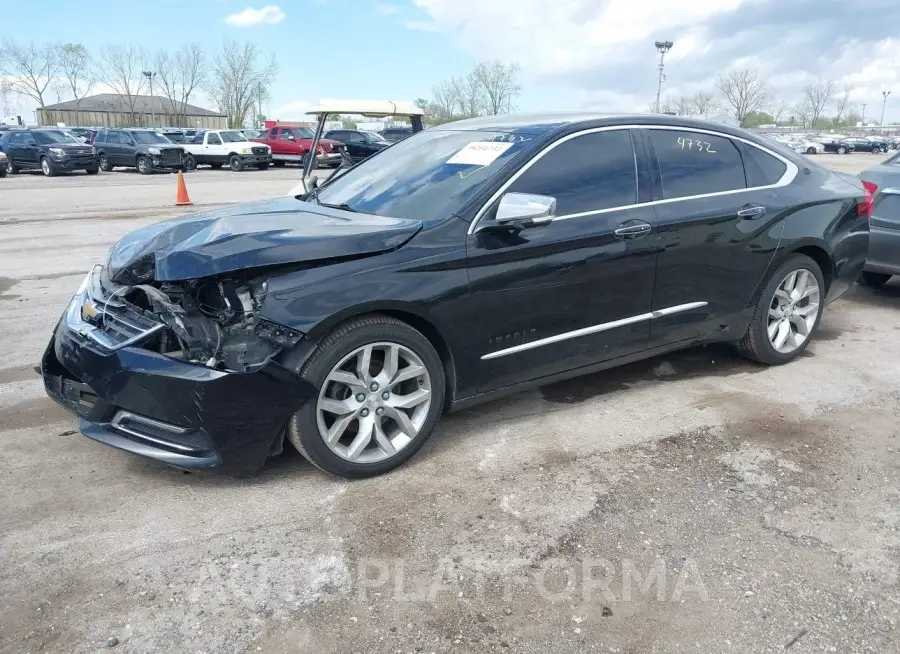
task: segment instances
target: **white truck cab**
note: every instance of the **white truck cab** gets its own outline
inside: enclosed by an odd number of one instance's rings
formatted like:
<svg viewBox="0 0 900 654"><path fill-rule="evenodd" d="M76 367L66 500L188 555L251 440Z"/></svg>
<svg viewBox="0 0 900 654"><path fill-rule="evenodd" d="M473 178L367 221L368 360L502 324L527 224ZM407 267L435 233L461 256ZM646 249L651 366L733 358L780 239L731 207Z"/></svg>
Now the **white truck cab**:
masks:
<svg viewBox="0 0 900 654"><path fill-rule="evenodd" d="M249 166L264 170L268 168L272 161L271 148L264 144L249 141L240 130L204 130L196 133L189 143L181 144L185 151L184 164L187 170L193 170L199 165L209 165L216 170L226 164L234 171L240 171Z"/></svg>

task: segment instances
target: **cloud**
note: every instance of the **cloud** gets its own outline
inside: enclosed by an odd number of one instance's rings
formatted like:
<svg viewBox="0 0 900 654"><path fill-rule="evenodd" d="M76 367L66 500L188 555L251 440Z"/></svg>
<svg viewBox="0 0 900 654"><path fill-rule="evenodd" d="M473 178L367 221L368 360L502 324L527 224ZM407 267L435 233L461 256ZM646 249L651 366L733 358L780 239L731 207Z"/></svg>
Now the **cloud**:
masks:
<svg viewBox="0 0 900 654"><path fill-rule="evenodd" d="M850 84L854 103L881 101L881 88L893 86L900 97L900 40L895 31L900 19L900 4L894 0L862 0L856 4L837 0L694 0L685 3L668 0L578 0L549 4L544 0L413 0L418 14L406 27L442 31L479 60L496 58L521 64L526 87L546 85L568 89L571 93L558 98L559 108L577 108L576 101L592 105L597 101L617 109L643 110L655 95L658 59L653 43L657 40L672 40L676 44L666 58L664 93L680 94L713 87L716 76L732 67L750 66L759 70L780 97L799 101L803 86L818 78L834 79L839 85ZM877 20L859 20L860 15L877 16Z"/></svg>
<svg viewBox="0 0 900 654"><path fill-rule="evenodd" d="M404 22L404 26L408 29L419 31L434 32L441 31L441 26L438 22L434 21L408 20Z"/></svg>
<svg viewBox="0 0 900 654"><path fill-rule="evenodd" d="M276 24L281 22L287 16L278 5L267 5L260 8L247 7L243 11L226 16L224 20L225 23L234 27L250 27L263 24Z"/></svg>
<svg viewBox="0 0 900 654"><path fill-rule="evenodd" d="M297 121L304 120L314 120L314 118L306 114L306 111L314 105L310 102L305 100L295 100L280 105L271 109L269 118L279 120Z"/></svg>
<svg viewBox="0 0 900 654"><path fill-rule="evenodd" d="M375 8L378 13L388 16L397 14L400 10L399 6L395 4L380 2L375 2Z"/></svg>

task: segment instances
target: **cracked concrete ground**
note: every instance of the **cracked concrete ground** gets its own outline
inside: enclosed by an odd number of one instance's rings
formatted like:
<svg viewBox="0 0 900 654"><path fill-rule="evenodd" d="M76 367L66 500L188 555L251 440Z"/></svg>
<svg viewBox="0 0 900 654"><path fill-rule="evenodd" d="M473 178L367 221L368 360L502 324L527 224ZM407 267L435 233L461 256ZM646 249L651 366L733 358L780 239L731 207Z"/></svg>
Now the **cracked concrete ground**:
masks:
<svg viewBox="0 0 900 654"><path fill-rule="evenodd" d="M118 236L157 217L174 188L171 177L142 178L137 200L127 200L117 172L90 180L67 179L32 208L28 199L45 179L6 178L0 219L0 497L0 651L7 652L554 652L900 652L900 337L900 282L878 291L858 288L828 308L816 339L804 356L786 367L768 368L745 362L722 345L699 348L547 387L448 416L411 463L385 477L352 482L323 475L291 451L272 461L259 477L248 480L179 472L105 447L77 434L72 418L45 398L33 370L54 323L85 270ZM265 198L292 181L293 173L234 175L201 170L187 181L195 202L214 202L217 195ZM95 182L90 201L105 214L91 219L78 215L80 186ZM868 155L836 158L841 166L870 163Z"/></svg>

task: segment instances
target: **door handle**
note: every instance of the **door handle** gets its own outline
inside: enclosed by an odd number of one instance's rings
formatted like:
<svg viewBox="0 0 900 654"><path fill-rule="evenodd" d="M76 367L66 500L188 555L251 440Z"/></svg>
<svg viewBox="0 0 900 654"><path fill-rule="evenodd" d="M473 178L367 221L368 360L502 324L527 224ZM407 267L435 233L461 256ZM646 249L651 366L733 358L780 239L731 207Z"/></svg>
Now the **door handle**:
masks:
<svg viewBox="0 0 900 654"><path fill-rule="evenodd" d="M747 204L740 208L737 213L738 217L749 219L756 219L762 217L767 211L766 207L761 205L751 205Z"/></svg>
<svg viewBox="0 0 900 654"><path fill-rule="evenodd" d="M652 226L648 223L636 221L629 221L628 223L623 223L614 230L614 234L619 238L624 239L635 239L643 236L647 234L652 230Z"/></svg>

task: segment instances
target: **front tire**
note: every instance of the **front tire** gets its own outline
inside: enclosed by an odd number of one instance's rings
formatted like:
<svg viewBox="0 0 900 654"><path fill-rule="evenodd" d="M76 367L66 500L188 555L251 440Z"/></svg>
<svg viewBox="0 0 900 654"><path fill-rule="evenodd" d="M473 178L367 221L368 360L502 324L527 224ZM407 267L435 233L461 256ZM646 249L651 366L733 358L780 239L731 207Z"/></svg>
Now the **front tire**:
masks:
<svg viewBox="0 0 900 654"><path fill-rule="evenodd" d="M291 417L288 429L289 441L312 463L328 473L351 478L365 478L385 473L401 465L414 455L431 434L443 408L446 391L444 369L438 353L427 338L408 324L386 316L374 315L352 320L339 327L325 337L299 371L299 375L320 389L317 399L309 402Z"/></svg>
<svg viewBox="0 0 900 654"><path fill-rule="evenodd" d="M806 153L807 155L811 155L816 154L816 148L814 147L808 147Z"/></svg>
<svg viewBox="0 0 900 654"><path fill-rule="evenodd" d="M244 168L244 164L241 158L236 155L232 155L229 160L229 165L232 171L237 172L241 172Z"/></svg>
<svg viewBox="0 0 900 654"><path fill-rule="evenodd" d="M99 169L105 172L110 172L113 170L113 166L110 163L106 155L100 155L99 160Z"/></svg>
<svg viewBox="0 0 900 654"><path fill-rule="evenodd" d="M796 358L806 349L818 326L824 307L826 290L823 276L818 264L810 257L795 253L770 274L759 297L747 332L737 345L741 354L750 359L769 365L780 365L791 361Z"/></svg>
<svg viewBox="0 0 900 654"><path fill-rule="evenodd" d="M192 171L196 169L197 165L196 160L192 154L188 153L184 158L183 163L185 171Z"/></svg>
<svg viewBox="0 0 900 654"><path fill-rule="evenodd" d="M841 146L837 148L837 153L843 155L847 153L847 148L843 146Z"/></svg>
<svg viewBox="0 0 900 654"><path fill-rule="evenodd" d="M6 166L6 173L10 175L13 175L18 173L18 167L14 166L11 160L8 160Z"/></svg>
<svg viewBox="0 0 900 654"><path fill-rule="evenodd" d="M136 167L138 171L141 175L147 175L152 172L149 160L144 156L139 156L136 161Z"/></svg>
<svg viewBox="0 0 900 654"><path fill-rule="evenodd" d="M892 275L883 273L869 272L862 272L857 281L862 285L874 288L881 288L889 281Z"/></svg>
<svg viewBox="0 0 900 654"><path fill-rule="evenodd" d="M268 169L269 167L269 163L259 163L261 164L257 164L257 168L262 171Z"/></svg>
<svg viewBox="0 0 900 654"><path fill-rule="evenodd" d="M57 171L50 159L46 157L42 157L40 160L40 167L42 172L45 177L52 177L57 175Z"/></svg>

